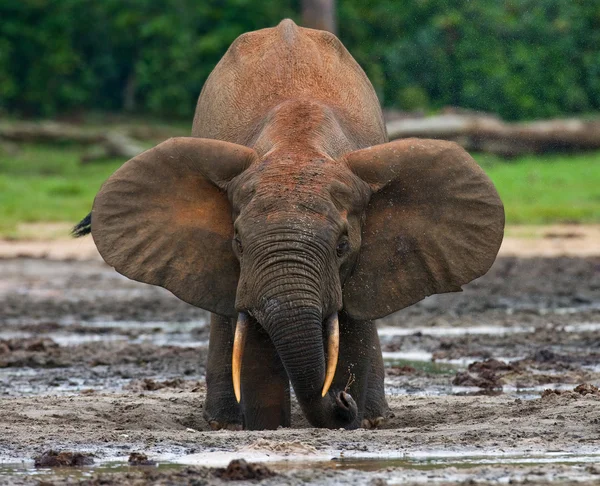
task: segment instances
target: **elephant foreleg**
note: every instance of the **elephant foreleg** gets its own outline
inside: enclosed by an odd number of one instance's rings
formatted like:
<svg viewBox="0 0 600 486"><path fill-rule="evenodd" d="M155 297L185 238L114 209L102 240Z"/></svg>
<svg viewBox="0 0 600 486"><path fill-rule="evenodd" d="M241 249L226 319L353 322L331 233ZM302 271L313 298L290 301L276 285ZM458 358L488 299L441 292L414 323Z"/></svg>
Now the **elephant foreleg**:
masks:
<svg viewBox="0 0 600 486"><path fill-rule="evenodd" d="M358 407L360 424L365 428L377 428L389 415L389 409L384 392L384 367L378 333L373 321L357 321L342 313L340 317L340 352L334 385L339 390L347 389L354 399Z"/></svg>
<svg viewBox="0 0 600 486"><path fill-rule="evenodd" d="M241 408L235 398L232 380L233 325L235 320L214 314L211 315L209 346L206 380L207 386L207 392L203 415L213 430L223 429L238 430L242 428L242 419Z"/></svg>
<svg viewBox="0 0 600 486"><path fill-rule="evenodd" d="M358 408L358 424L360 425L364 416L367 399L367 390L371 365L372 349L372 342L377 333L375 326L371 321L360 321L354 320L344 313L340 313L339 317L340 323L340 347L337 368L333 384L334 390L344 390L352 396Z"/></svg>
<svg viewBox="0 0 600 486"><path fill-rule="evenodd" d="M367 384L367 394L364 413L362 423L362 428L378 428L391 414L387 401L385 397L384 382L385 375L384 366L380 344L379 337L376 332L372 338L370 366Z"/></svg>
<svg viewBox="0 0 600 486"><path fill-rule="evenodd" d="M289 427L291 422L290 385L287 374L271 340L267 334L256 322L252 322L246 339L242 365L241 386L241 399L245 429L251 430L276 429L280 426Z"/></svg>

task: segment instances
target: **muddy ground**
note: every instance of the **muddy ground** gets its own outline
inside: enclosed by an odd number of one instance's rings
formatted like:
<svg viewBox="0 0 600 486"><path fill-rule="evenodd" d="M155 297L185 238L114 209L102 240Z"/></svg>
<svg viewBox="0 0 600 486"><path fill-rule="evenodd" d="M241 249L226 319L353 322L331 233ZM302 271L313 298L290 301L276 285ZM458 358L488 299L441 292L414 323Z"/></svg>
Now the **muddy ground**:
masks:
<svg viewBox="0 0 600 486"><path fill-rule="evenodd" d="M59 261L26 258L0 259L0 484L76 483L99 484L221 484L232 476L217 477L217 469L236 457L265 462L278 476L264 478L262 484L385 484L486 482L597 483L600 477L600 392L594 387L600 385L600 257L528 258L500 257L487 275L465 287L462 293L431 297L380 322L380 333L386 360L388 397L394 416L380 430L332 431L311 429L295 407L292 428L263 432L210 432L202 417L208 332L206 313L178 300L165 290L127 280L99 261ZM33 459L49 449L91 454L96 467L54 471L33 468ZM130 452L143 452L160 466L130 467L126 462Z"/></svg>

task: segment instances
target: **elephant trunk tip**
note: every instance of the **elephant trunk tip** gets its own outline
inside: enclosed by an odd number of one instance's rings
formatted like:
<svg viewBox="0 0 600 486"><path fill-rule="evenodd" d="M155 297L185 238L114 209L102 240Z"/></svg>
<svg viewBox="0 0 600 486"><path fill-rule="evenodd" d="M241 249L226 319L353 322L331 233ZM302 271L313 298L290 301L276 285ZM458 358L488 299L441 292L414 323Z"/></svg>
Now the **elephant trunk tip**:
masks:
<svg viewBox="0 0 600 486"><path fill-rule="evenodd" d="M358 408L356 403L350 394L344 391L340 391L336 396L336 411L342 420L346 421L349 424L344 428L358 428L354 425L358 414Z"/></svg>
<svg viewBox="0 0 600 486"><path fill-rule="evenodd" d="M321 398L321 402L318 406L314 403L310 404L303 408L308 420L313 426L334 429L343 428L349 430L358 428L359 424L359 416L357 404L353 397L346 391L339 391L335 392L330 391L325 397Z"/></svg>

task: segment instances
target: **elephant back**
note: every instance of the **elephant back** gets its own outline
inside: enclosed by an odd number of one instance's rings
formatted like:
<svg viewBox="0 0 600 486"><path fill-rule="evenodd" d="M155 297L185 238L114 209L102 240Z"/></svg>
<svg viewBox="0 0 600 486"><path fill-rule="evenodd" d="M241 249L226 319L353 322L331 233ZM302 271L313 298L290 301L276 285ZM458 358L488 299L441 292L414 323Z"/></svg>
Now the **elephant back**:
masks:
<svg viewBox="0 0 600 486"><path fill-rule="evenodd" d="M386 142L385 126L377 97L371 84L364 72L336 36L328 32L298 27L292 20L286 19L277 26L244 34L236 39L206 81L198 100L192 134L197 137L217 139L251 147L266 124L275 107L289 100L304 100L321 103L328 106L333 111L349 137L353 139L355 147L363 147Z"/></svg>

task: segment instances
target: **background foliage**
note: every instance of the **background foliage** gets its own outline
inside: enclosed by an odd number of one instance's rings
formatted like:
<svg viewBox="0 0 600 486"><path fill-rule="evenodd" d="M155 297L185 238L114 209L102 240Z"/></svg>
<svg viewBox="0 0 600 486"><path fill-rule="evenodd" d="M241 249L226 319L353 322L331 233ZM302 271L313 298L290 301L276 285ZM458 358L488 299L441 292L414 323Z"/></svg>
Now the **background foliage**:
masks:
<svg viewBox="0 0 600 486"><path fill-rule="evenodd" d="M592 0L417 0L406 2L396 0L338 0L338 35L370 77L384 105L397 108L433 110L448 105L494 112L508 119L526 119L587 112L600 109L600 3ZM299 0L220 0L3 0L0 5L0 110L20 115L48 116L88 110L125 111L189 118L204 80L235 37L244 32L277 24L284 16L298 20Z"/></svg>

